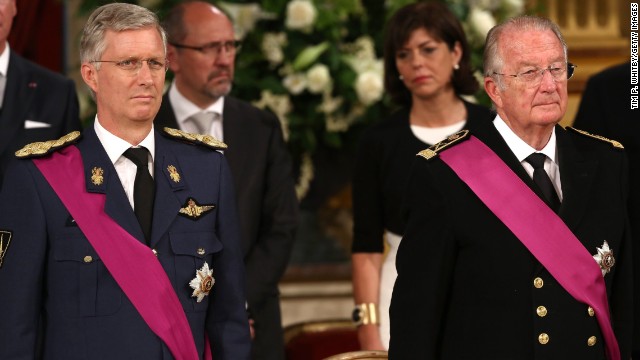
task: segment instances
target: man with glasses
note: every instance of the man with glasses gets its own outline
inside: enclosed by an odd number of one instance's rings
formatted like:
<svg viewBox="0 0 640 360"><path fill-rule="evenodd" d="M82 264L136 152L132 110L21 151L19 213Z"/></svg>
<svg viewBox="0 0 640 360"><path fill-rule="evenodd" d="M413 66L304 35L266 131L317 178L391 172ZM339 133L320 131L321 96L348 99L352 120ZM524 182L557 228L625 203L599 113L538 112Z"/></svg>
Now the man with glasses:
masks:
<svg viewBox="0 0 640 360"><path fill-rule="evenodd" d="M89 17L81 37L81 75L94 96L97 106L95 122L82 133L73 132L57 140L27 145L15 154L20 158L8 172L0 198L0 347L1 359L200 359L250 359L250 337L245 308L244 268L240 249L234 190L226 159L217 151L226 145L209 137L173 130L154 131L153 120L160 106L166 70L166 37L154 13L136 5L115 3L100 7Z"/></svg>
<svg viewBox="0 0 640 360"><path fill-rule="evenodd" d="M406 203L408 222L396 262L398 274L390 310L391 324L390 359L630 359L633 311L632 256L626 206L628 189L625 153L618 142L571 128L565 129L558 125L565 113L567 104L567 82L576 67L567 61L567 47L557 25L544 18L524 16L511 19L493 28L487 36L484 58L484 85L498 114L492 123L477 124L420 153L414 165Z"/></svg>
<svg viewBox="0 0 640 360"><path fill-rule="evenodd" d="M291 159L283 140L280 122L272 115L228 95L233 83L235 57L241 44L236 40L231 20L218 8L205 2L184 2L170 10L163 22L169 38L168 54L169 66L175 76L154 123L158 127L176 127L186 131L210 135L225 142L228 146L224 153L230 167L237 193L238 212L241 231L241 245L245 262L248 309L255 334L253 345L253 359L284 359L284 343L281 322L278 285L289 260L298 219L298 205L294 190Z"/></svg>

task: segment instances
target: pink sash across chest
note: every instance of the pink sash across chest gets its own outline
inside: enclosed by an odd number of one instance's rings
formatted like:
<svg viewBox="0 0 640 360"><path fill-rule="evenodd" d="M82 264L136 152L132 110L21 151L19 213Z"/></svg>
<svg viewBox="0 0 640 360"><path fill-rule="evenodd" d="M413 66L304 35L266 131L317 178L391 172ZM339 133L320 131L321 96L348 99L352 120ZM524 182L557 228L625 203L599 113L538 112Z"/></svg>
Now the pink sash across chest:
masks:
<svg viewBox="0 0 640 360"><path fill-rule="evenodd" d="M438 155L472 190L489 209L505 224L560 284L563 288L577 300L590 306L595 310L596 317L605 341L608 360L620 360L620 351L611 324L605 284L600 268L591 255L561 219L488 147L472 135L469 139L447 149Z"/></svg>
<svg viewBox="0 0 640 360"><path fill-rule="evenodd" d="M105 266L153 332L164 342L177 360L195 360L199 359L192 333L184 311L175 291L162 266L150 249L132 236L103 211L106 197L104 194L90 193L86 192L84 168L80 152L75 146L69 146L45 158L32 160L45 177L100 257Z"/></svg>

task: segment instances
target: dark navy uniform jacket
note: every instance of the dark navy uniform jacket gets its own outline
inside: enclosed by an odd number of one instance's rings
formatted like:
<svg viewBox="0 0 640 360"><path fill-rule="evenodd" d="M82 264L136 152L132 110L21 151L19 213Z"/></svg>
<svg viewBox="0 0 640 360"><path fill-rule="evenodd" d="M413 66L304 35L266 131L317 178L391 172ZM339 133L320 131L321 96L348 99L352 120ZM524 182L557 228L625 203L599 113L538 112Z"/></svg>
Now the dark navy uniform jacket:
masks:
<svg viewBox="0 0 640 360"><path fill-rule="evenodd" d="M391 327L390 359L462 359L521 360L562 359L605 360L604 341L594 314L587 305L574 299L439 156L429 160L415 158L407 199L409 213L407 225L396 259L398 274L394 289L390 311ZM624 151L614 148L611 143L573 132L556 125L557 151L563 197L559 215L589 253L595 255L606 239L617 261L604 278L613 328L624 360L630 358L633 313L632 260L631 242L626 207L628 188L627 164ZM470 132L493 150L518 177L542 198L542 194L491 122L476 122Z"/></svg>
<svg viewBox="0 0 640 360"><path fill-rule="evenodd" d="M3 237L3 262L0 268L0 359L33 359L37 348L41 347L43 359L174 359L167 347L149 328L105 267L58 197L31 160L17 160L10 166L0 196L0 230ZM150 247L157 252L157 256L175 290L188 319L201 358L208 334L215 360L249 359L250 339L245 305L243 264L240 248L233 186L226 161L220 153L204 146L182 143L173 139L166 139L157 132L155 136L156 147L154 159L156 191ZM77 145L82 155L88 191L106 194L105 212L127 231L143 243L144 236L115 170L92 127L84 131L84 136ZM209 296L197 303L188 284L205 262L211 266L215 282ZM179 215L179 209L185 206L190 197L199 205L215 205L214 209L195 219ZM104 170L103 185L93 185L90 170L98 166ZM180 182L172 181L168 168L171 164L176 168L180 176Z"/></svg>

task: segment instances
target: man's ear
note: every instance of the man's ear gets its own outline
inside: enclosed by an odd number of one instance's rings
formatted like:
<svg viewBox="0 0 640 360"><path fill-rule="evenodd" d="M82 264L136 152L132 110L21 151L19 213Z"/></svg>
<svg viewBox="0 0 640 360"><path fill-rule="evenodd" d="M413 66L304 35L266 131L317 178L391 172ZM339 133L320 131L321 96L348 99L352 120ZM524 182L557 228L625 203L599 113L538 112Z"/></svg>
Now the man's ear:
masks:
<svg viewBox="0 0 640 360"><path fill-rule="evenodd" d="M98 83L97 70L93 64L87 63L83 63L81 66L81 75L84 81L87 85L91 89L95 92L97 92Z"/></svg>
<svg viewBox="0 0 640 360"><path fill-rule="evenodd" d="M493 102L497 108L502 108L502 102L501 91L498 85L493 77L489 76L484 76L484 87L486 92Z"/></svg>
<svg viewBox="0 0 640 360"><path fill-rule="evenodd" d="M167 59L169 63L169 68L170 68L172 72L176 73L179 69L179 64L178 59L177 48L169 44L167 44Z"/></svg>

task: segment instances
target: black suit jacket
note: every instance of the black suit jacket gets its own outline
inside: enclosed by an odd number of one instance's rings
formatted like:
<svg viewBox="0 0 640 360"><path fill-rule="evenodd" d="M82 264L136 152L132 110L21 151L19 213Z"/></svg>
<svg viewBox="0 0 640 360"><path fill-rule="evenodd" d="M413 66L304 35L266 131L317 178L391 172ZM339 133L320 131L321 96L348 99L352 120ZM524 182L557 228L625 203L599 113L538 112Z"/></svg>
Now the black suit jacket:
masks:
<svg viewBox="0 0 640 360"><path fill-rule="evenodd" d="M394 289L390 312L391 320L390 359L605 359L604 343L596 318L589 315L587 305L580 303L570 296L512 233L476 196L439 157L428 160L418 157L414 163L407 199L408 221L396 260L398 276ZM610 143L569 132L557 125L556 129L563 200L559 215L591 255L606 240L614 251L616 265L605 279L613 324L624 360L630 357L632 300L632 261L626 208L627 192L627 170L624 152L613 148ZM491 122L476 122L470 132L487 145L530 187L542 198L540 192ZM538 341L541 333L547 333L550 340L545 346ZM541 278L545 284L539 289L534 286L535 278ZM543 305L547 311L546 316L539 316L536 309ZM587 346L587 340L592 336L596 337L596 346Z"/></svg>
<svg viewBox="0 0 640 360"><path fill-rule="evenodd" d="M249 308L255 321L256 338L254 344L254 358L275 359L283 359L283 344L277 285L287 266L298 221L298 204L294 190L291 159L283 140L279 121L271 114L231 97L225 97L223 120L224 141L229 147L224 153L230 167L237 193L239 220L241 231L241 240L246 269L246 283ZM160 128L165 126L179 128L168 95L165 95L159 112L155 120L155 126Z"/></svg>
<svg viewBox="0 0 640 360"><path fill-rule="evenodd" d="M59 74L50 71L11 52L10 56L2 109L0 113L0 185L3 174L8 162L16 151L28 143L56 139L74 130L80 130L79 112L78 101L73 81ZM27 120L39 122L42 127L26 128L25 124Z"/></svg>
<svg viewBox="0 0 640 360"><path fill-rule="evenodd" d="M574 123L575 127L619 141L623 144L628 154L631 184L637 184L640 179L640 122L638 118L640 114L640 109L631 109L630 102L630 93L631 63L627 62L606 69L590 78L587 82ZM629 210L634 241L634 250L636 262L635 288L640 290L640 188L633 185L630 189L630 197ZM634 356L640 359L640 302L635 312L636 318L634 345ZM640 298L640 292L636 291L636 298Z"/></svg>

